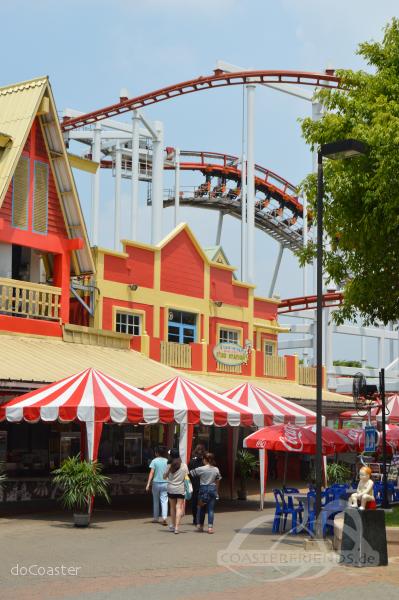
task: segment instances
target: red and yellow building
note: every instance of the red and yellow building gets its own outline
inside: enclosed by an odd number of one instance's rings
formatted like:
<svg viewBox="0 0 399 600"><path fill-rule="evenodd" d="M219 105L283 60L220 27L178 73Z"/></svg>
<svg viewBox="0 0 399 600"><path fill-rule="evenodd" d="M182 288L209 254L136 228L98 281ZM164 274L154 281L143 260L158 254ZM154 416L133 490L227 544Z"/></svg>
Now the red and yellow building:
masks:
<svg viewBox="0 0 399 600"><path fill-rule="evenodd" d="M242 380L250 380L279 394L313 406L316 392L311 385L314 372L299 365L298 356L278 356L278 334L288 331L278 324L278 301L257 296L253 285L238 281L221 248L202 249L188 225L181 224L156 246L124 240L122 253L90 246L71 167L80 161L67 154L48 78L40 78L0 89L0 402L19 393L62 378L88 367L95 367L138 387L146 387L175 375L178 369L222 392ZM64 426L35 425L39 433L35 444L27 425L0 424L0 462L6 458L16 471L39 465L38 472L51 468ZM215 350L222 344L233 344L246 354L241 365L215 360ZM344 397L325 391L325 413L333 416L347 406Z"/></svg>

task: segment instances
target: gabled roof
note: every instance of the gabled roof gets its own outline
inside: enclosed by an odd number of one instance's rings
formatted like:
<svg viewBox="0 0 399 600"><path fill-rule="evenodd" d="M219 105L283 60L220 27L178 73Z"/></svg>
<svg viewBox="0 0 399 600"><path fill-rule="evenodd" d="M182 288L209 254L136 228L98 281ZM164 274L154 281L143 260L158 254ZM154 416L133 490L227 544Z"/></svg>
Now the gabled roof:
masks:
<svg viewBox="0 0 399 600"><path fill-rule="evenodd" d="M33 123L36 116L40 118L55 180L69 238L83 238L84 248L74 251L74 265L77 273L88 273L94 271L94 265L91 253L89 241L71 168L68 160L65 146L57 115L56 108L50 84L46 76L0 88L0 131L11 139L4 149L0 149L0 207L1 207Z"/></svg>

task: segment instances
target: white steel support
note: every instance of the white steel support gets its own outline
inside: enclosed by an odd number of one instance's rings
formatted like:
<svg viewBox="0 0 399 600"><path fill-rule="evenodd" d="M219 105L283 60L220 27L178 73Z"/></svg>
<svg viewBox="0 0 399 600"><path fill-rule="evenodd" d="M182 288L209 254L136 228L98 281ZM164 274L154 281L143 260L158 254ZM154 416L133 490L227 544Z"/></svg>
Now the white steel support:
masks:
<svg viewBox="0 0 399 600"><path fill-rule="evenodd" d="M255 172L254 149L254 112L255 90L256 86L250 83L247 87L247 255L246 259L247 267L247 279L249 283L255 283Z"/></svg>
<svg viewBox="0 0 399 600"><path fill-rule="evenodd" d="M362 368L365 368L367 363L366 352L366 338L363 334L361 337L361 360Z"/></svg>
<svg viewBox="0 0 399 600"><path fill-rule="evenodd" d="M140 119L139 112L135 109L132 116L132 154L131 199L131 212L130 235L130 239L133 241L137 240L138 232L139 202L139 131Z"/></svg>
<svg viewBox="0 0 399 600"><path fill-rule="evenodd" d="M385 343L384 345L385 340L384 336L381 336L378 341L378 367L379 369L384 368L384 355Z"/></svg>
<svg viewBox="0 0 399 600"><path fill-rule="evenodd" d="M302 234L303 240L303 247L305 248L308 243L308 217L307 198L304 193L302 200L303 206L303 230ZM308 278L307 280L308 270L306 263L303 267L303 297L307 296L308 290ZM303 362L304 366L308 366L309 362L309 353L307 347L303 351Z"/></svg>
<svg viewBox="0 0 399 600"><path fill-rule="evenodd" d="M218 247L221 243L222 228L223 224L223 219L224 215L222 211L220 211L219 214L218 218L218 222L216 238L216 244Z"/></svg>
<svg viewBox="0 0 399 600"><path fill-rule="evenodd" d="M119 249L120 241L120 217L121 195L122 162L122 150L118 141L115 147L115 192L114 215L114 249L117 250Z"/></svg>
<svg viewBox="0 0 399 600"><path fill-rule="evenodd" d="M93 246L98 246L99 238L99 215L100 193L100 176L101 170L99 166L92 178L92 191L91 214L91 242ZM96 123L93 134L92 151L92 160L99 163L101 158L101 124Z"/></svg>
<svg viewBox="0 0 399 600"><path fill-rule="evenodd" d="M163 125L160 121L155 121L154 126L156 137L153 141L152 177L152 218L151 239L151 243L155 245L162 239L162 224L163 202L163 170L164 166L163 155Z"/></svg>
<svg viewBox="0 0 399 600"><path fill-rule="evenodd" d="M280 268L284 250L284 248L283 244L280 244L278 255L276 261L272 279L269 290L269 297L271 298L273 295L275 288L275 286Z"/></svg>
<svg viewBox="0 0 399 600"><path fill-rule="evenodd" d="M174 215L174 224L176 228L180 221L179 213L180 211L180 151L177 147L175 150L175 192Z"/></svg>
<svg viewBox="0 0 399 600"><path fill-rule="evenodd" d="M247 278L247 256L246 252L247 224L247 196L246 173L246 158L245 153L243 153L241 163L241 280L246 282Z"/></svg>

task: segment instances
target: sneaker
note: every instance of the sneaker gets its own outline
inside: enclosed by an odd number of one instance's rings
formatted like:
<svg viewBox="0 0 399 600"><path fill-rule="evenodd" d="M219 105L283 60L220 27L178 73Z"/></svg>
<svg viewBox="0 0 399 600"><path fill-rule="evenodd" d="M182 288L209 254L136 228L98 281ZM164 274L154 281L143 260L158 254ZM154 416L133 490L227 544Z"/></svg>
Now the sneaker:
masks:
<svg viewBox="0 0 399 600"><path fill-rule="evenodd" d="M203 525L197 525L196 527L198 532L203 532L204 530L204 529Z"/></svg>
<svg viewBox="0 0 399 600"><path fill-rule="evenodd" d="M175 531L175 527L174 526L169 524L168 527L168 528L170 532L174 532Z"/></svg>
<svg viewBox="0 0 399 600"><path fill-rule="evenodd" d="M214 531L213 527L209 527L208 530L208 534L213 534L214 532Z"/></svg>
<svg viewBox="0 0 399 600"><path fill-rule="evenodd" d="M174 534L179 534L179 530L177 529L175 529L174 532Z"/></svg>
<svg viewBox="0 0 399 600"><path fill-rule="evenodd" d="M163 527L164 526L167 526L168 524L166 519L165 518L162 522Z"/></svg>

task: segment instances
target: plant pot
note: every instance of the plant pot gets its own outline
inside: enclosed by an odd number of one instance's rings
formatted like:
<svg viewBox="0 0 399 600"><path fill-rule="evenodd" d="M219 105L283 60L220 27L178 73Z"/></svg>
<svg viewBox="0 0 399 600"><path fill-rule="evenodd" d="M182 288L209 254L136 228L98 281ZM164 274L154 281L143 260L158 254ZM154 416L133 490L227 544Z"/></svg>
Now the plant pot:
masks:
<svg viewBox="0 0 399 600"><path fill-rule="evenodd" d="M88 527L90 523L90 514L88 513L75 513L73 514L74 522L74 526L77 527Z"/></svg>

